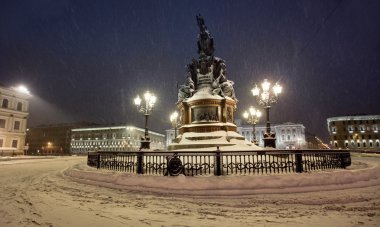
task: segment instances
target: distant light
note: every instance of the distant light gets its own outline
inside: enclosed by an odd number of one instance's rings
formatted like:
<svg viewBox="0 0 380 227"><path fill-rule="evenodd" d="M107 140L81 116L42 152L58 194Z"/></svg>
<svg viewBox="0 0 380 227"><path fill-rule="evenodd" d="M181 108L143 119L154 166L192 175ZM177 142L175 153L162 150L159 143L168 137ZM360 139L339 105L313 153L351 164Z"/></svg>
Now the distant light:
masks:
<svg viewBox="0 0 380 227"><path fill-rule="evenodd" d="M15 88L15 90L21 93L27 94L30 95L30 93L26 86L22 85L19 85L19 86Z"/></svg>

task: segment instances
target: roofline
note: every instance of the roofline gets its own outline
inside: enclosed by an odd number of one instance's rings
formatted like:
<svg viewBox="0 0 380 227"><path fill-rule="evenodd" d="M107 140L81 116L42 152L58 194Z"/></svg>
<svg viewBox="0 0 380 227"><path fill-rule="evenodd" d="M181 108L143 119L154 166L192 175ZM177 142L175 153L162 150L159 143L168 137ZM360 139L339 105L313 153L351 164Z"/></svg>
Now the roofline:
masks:
<svg viewBox="0 0 380 227"><path fill-rule="evenodd" d="M71 129L72 132L92 131L112 130L119 129L131 130L134 129L142 132L146 132L144 131L146 130L138 127L132 126L113 126L111 127L101 127L83 128L79 128ZM148 132L151 134L159 136L163 136L164 137L165 135L155 132L149 130Z"/></svg>
<svg viewBox="0 0 380 227"><path fill-rule="evenodd" d="M333 121L340 121L357 120L380 120L380 115L361 115L357 116L343 116L327 118L327 122L329 123Z"/></svg>

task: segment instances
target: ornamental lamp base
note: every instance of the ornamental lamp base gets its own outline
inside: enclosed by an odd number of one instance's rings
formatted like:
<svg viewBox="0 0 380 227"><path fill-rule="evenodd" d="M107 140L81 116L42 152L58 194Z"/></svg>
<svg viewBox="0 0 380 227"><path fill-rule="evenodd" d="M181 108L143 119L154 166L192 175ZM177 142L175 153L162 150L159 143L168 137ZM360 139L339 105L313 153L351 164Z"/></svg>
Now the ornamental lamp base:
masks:
<svg viewBox="0 0 380 227"><path fill-rule="evenodd" d="M147 149L149 150L150 148L150 140L148 139L146 140L141 140L140 150Z"/></svg>
<svg viewBox="0 0 380 227"><path fill-rule="evenodd" d="M276 142L275 133L271 132L269 133L265 133L264 136L263 141L264 139L264 147L269 147L276 148Z"/></svg>

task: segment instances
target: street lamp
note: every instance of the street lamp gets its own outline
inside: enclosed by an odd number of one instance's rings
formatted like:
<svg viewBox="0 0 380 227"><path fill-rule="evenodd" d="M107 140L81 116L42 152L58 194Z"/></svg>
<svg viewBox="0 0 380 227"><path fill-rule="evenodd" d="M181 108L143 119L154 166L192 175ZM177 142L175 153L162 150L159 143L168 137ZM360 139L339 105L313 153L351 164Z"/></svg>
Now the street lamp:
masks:
<svg viewBox="0 0 380 227"><path fill-rule="evenodd" d="M177 135L178 118L178 113L176 111L172 113L170 117L170 120L174 129L174 140L176 139Z"/></svg>
<svg viewBox="0 0 380 227"><path fill-rule="evenodd" d="M279 95L282 91L282 87L277 83L273 86L271 88L271 84L266 78L261 85L261 90L256 84L255 87L251 90L253 95L254 96L255 96L259 105L263 106L266 111L266 117L267 115L266 124L266 132L264 135L264 147L271 147L275 148L275 133L271 132L270 126L269 115L269 109L271 108L271 104L273 104L277 102L279 97Z"/></svg>
<svg viewBox="0 0 380 227"><path fill-rule="evenodd" d="M144 100L143 100L138 96L134 99L134 103L136 106L139 112L143 113L145 117L145 133L144 138L141 138L141 143L140 150L143 149L150 149L150 140L148 132L148 118L149 116L152 112L157 99L156 96L147 91L144 95Z"/></svg>
<svg viewBox="0 0 380 227"><path fill-rule="evenodd" d="M258 142L256 138L255 126L262 114L261 111L260 111L256 109L251 106L249 109L249 111L245 111L243 114L243 116L247 121L248 123L252 124L253 130L252 135L253 135L252 139L252 143L256 145L258 145Z"/></svg>

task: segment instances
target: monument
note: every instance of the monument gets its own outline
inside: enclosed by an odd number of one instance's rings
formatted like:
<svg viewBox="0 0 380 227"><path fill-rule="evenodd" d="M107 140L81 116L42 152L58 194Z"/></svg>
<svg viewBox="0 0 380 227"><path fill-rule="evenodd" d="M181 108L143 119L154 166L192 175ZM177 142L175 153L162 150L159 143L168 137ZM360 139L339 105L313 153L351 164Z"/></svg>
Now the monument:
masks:
<svg viewBox="0 0 380 227"><path fill-rule="evenodd" d="M178 91L178 100L177 105L180 120L179 135L174 139L173 143L168 146L168 150L192 150L196 149L207 150L214 150L218 149L229 150L256 150L261 148L245 141L244 137L236 132L237 127L234 123L234 115L237 105L237 101L234 89L234 82L227 79L227 71L225 61L222 59L214 56L214 41L205 24L203 17L199 15L196 17L199 30L198 39L197 43L199 56L186 66L186 75L185 84L181 85Z"/></svg>

